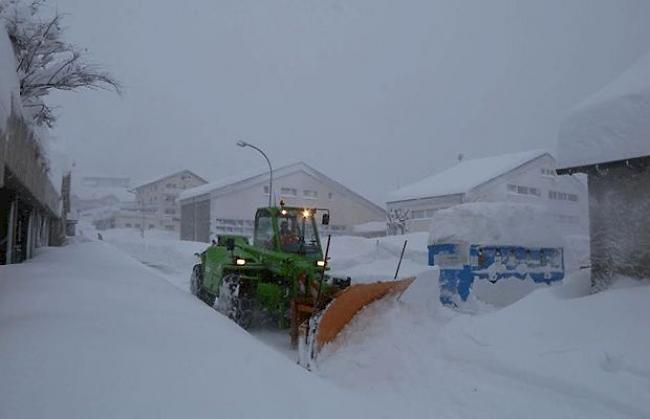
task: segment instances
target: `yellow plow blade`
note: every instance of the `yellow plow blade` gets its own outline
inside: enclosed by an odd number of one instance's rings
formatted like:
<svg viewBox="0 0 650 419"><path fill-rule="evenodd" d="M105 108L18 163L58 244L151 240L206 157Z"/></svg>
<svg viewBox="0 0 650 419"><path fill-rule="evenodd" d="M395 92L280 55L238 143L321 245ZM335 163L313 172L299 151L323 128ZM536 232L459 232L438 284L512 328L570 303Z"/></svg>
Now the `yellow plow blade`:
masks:
<svg viewBox="0 0 650 419"><path fill-rule="evenodd" d="M318 354L323 347L334 340L339 333L354 317L362 308L373 302L390 295L401 294L415 280L414 276L400 280L371 283L355 284L350 286L339 293L321 312L314 315L300 327L299 348L299 363L309 369Z"/></svg>

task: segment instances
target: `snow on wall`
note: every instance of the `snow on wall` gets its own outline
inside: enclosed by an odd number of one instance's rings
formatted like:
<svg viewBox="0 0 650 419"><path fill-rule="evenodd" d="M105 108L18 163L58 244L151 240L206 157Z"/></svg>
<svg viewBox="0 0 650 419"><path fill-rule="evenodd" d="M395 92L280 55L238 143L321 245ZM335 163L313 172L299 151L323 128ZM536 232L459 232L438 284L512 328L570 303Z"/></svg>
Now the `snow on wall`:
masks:
<svg viewBox="0 0 650 419"><path fill-rule="evenodd" d="M4 26L0 26L0 132L4 131L6 126L7 121L12 111L12 103L13 97L18 97L18 78L16 72L16 62L11 43L5 30Z"/></svg>
<svg viewBox="0 0 650 419"><path fill-rule="evenodd" d="M431 221L429 244L436 244L448 242L465 242L473 244L514 245L533 247L561 247L563 242L562 238L556 230L552 221L543 207L523 204L505 203L482 203L470 203L458 205L435 213Z"/></svg>
<svg viewBox="0 0 650 419"><path fill-rule="evenodd" d="M565 168L588 165L650 155L650 51L638 60L636 64L611 83L572 110L562 124L559 133L558 151L559 167Z"/></svg>

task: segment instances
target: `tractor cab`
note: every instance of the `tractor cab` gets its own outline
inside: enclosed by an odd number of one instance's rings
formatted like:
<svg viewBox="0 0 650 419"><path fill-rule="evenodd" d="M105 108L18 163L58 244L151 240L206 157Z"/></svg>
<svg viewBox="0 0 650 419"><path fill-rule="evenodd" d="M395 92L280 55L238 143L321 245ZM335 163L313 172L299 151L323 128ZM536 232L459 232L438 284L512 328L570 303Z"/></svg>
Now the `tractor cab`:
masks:
<svg viewBox="0 0 650 419"><path fill-rule="evenodd" d="M287 207L281 202L280 208L274 207L261 208L256 211L255 222L254 246L271 250L304 255L316 258L322 258L322 250L315 218L317 210L310 208ZM329 217L326 212L323 217L323 221L327 224Z"/></svg>

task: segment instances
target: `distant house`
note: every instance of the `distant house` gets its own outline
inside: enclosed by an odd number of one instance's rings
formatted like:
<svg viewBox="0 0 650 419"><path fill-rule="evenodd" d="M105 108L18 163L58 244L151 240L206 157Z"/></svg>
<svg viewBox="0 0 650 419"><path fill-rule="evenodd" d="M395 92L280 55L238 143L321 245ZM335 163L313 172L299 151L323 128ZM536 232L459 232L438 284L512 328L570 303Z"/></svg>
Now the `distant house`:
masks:
<svg viewBox="0 0 650 419"><path fill-rule="evenodd" d="M269 192L269 170L258 170L207 184L182 192L179 198L181 206L181 239L207 242L216 235L225 233L252 236L254 228L254 217L257 207L268 206ZM341 184L302 162L297 162L274 169L273 187L277 205L282 199L289 206L330 209L331 215L330 226L320 226L322 232L336 234L352 234L352 226L372 221L385 221L385 210Z"/></svg>
<svg viewBox="0 0 650 419"><path fill-rule="evenodd" d="M134 188L136 196L136 202L139 208L140 216L134 218L128 214L121 214L134 221L123 223L135 228L154 229L159 229L178 232L180 228L180 210L177 199L182 191L206 184L207 181L189 170L183 170L151 181L145 182ZM117 222L119 228L121 223Z"/></svg>
<svg viewBox="0 0 650 419"><path fill-rule="evenodd" d="M605 288L612 280L621 275L636 278L650 278L650 152L650 52L614 81L572 110L562 124L559 136L559 174L584 173L588 174L591 250L592 284L596 289Z"/></svg>
<svg viewBox="0 0 650 419"><path fill-rule="evenodd" d="M405 215L407 231L428 231L433 214L439 210L463 203L472 202L504 202L527 203L547 206L553 217L565 232L572 234L587 234L587 186L577 178L555 176L556 161L548 152L541 150L523 152L461 161L452 167L437 174L401 188L391 193L387 205L388 214L400 213Z"/></svg>

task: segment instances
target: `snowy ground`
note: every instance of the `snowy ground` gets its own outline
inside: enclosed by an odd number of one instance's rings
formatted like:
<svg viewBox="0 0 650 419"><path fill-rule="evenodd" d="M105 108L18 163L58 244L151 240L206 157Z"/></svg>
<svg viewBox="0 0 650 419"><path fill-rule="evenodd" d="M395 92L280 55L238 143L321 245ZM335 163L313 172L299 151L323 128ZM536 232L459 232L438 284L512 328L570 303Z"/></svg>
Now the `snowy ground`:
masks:
<svg viewBox="0 0 650 419"><path fill-rule="evenodd" d="M420 277L402 300L390 299L369 306L353 321L331 348L325 349L313 374L296 367L282 334L255 330L252 337L188 294L186 281L194 260L193 252L202 250L205 244L178 241L163 233L149 233L144 241L131 231L104 231L104 243L88 241L60 249L48 249L25 265L0 267L0 418L9 417L329 417L544 417L650 417L650 329L634 326L650 316L650 286L630 287L626 281L619 288L589 297L586 271L572 277L563 287L539 290L507 308L478 315L460 314L437 305L434 274ZM334 272L357 275L357 280L385 279L393 276L404 236L382 239L334 238L331 249ZM426 269L426 235L410 235L402 273L408 275Z"/></svg>

